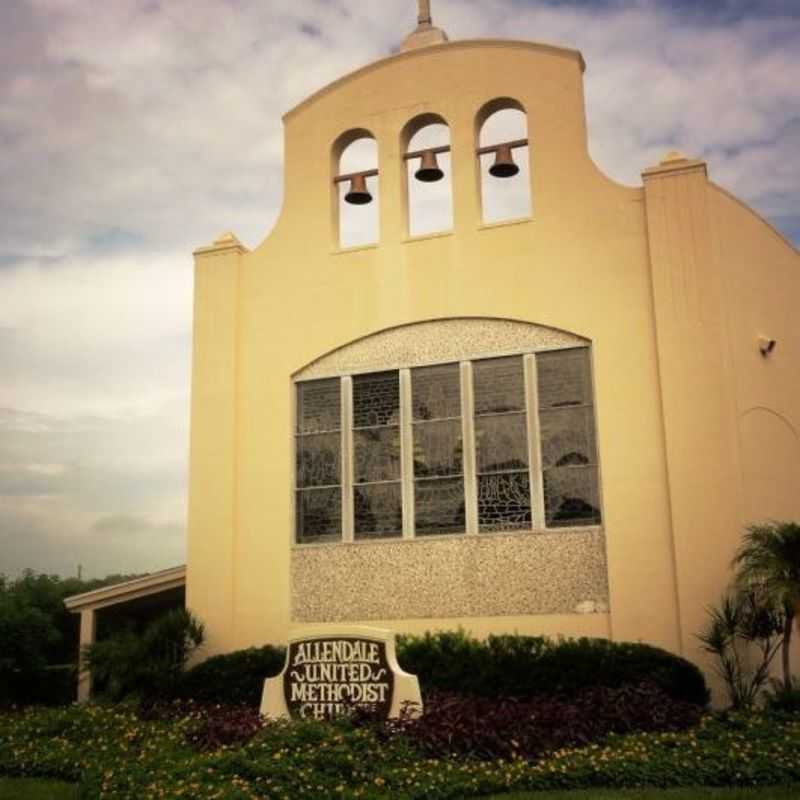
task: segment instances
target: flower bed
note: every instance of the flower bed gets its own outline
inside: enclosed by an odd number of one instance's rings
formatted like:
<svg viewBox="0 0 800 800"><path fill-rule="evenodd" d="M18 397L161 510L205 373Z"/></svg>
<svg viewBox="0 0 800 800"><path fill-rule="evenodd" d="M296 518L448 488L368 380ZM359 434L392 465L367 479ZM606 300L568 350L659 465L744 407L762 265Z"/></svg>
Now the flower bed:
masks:
<svg viewBox="0 0 800 800"><path fill-rule="evenodd" d="M187 797L204 799L287 798L391 798L399 800L443 800L536 789L658 786L754 786L800 784L800 716L777 717L766 714L707 716L687 731L612 735L603 742L577 748L563 748L537 760L480 761L456 756L426 758L408 737L346 722L331 724L310 722L257 724L229 709L176 709L175 714L143 720L132 708L92 706L61 709L36 709L0 714L0 775L57 778L81 782L86 796L124 800ZM245 744L217 744L223 740L238 741L252 735Z"/></svg>

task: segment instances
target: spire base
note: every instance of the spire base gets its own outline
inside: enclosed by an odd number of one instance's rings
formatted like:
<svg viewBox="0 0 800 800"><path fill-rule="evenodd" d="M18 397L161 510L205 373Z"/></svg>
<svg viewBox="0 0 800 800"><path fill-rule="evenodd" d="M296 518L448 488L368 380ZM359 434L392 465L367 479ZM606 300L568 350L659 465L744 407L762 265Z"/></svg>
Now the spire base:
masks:
<svg viewBox="0 0 800 800"><path fill-rule="evenodd" d="M401 52L407 51L438 44L446 43L449 39L446 33L441 29L428 22L421 22L414 31L403 40L401 47Z"/></svg>

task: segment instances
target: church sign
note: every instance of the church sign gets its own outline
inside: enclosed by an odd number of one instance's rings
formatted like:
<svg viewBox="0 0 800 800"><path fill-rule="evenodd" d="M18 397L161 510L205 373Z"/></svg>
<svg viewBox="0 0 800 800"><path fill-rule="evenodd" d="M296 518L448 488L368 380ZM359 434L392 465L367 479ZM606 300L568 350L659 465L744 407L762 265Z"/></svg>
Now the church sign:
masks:
<svg viewBox="0 0 800 800"><path fill-rule="evenodd" d="M354 626L344 629L309 629L297 632L290 638L284 670L277 678L266 679L260 712L265 716L278 717L329 719L363 709L381 718L398 716L404 705L410 703L421 709L420 693L417 678L402 671L396 661L394 633L386 630Z"/></svg>

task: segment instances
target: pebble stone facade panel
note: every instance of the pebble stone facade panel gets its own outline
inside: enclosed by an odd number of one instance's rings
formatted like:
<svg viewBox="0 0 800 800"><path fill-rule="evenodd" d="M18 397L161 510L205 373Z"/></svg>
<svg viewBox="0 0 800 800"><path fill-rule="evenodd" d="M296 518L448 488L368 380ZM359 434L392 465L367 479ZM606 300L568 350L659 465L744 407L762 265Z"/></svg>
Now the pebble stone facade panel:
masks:
<svg viewBox="0 0 800 800"><path fill-rule="evenodd" d="M608 591L604 533L599 528L539 533L461 535L427 540L403 540L308 546L295 548L291 560L292 618L295 623L365 620L601 612L607 612Z"/></svg>
<svg viewBox="0 0 800 800"><path fill-rule="evenodd" d="M456 318L428 321L397 327L346 345L318 359L295 375L296 380L304 380L339 375L344 373L394 369L434 363L440 363L564 347L586 345L585 339L560 330L518 321L481 318Z"/></svg>

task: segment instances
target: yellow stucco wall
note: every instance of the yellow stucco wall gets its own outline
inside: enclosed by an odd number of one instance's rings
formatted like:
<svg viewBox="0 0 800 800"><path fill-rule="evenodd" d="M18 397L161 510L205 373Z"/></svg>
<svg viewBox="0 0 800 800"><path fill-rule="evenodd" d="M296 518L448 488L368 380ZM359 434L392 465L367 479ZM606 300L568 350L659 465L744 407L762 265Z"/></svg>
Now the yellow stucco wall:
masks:
<svg viewBox="0 0 800 800"><path fill-rule="evenodd" d="M196 252L196 272L187 602L208 624L208 654L269 641L284 641L290 624L290 561L293 511L292 375L328 351L382 330L423 320L469 317L511 319L566 330L591 341L603 515L607 550L610 614L369 621L407 632L462 625L479 635L495 631L598 636L647 641L697 658L693 637L707 604L720 593L745 512L762 502L755 488L744 500L742 457L763 434L783 440L781 423L798 428L798 338L787 314L778 326L774 310L798 299L798 253L709 182L701 165L668 169L646 176L645 189L622 187L605 177L588 157L580 55L573 51L517 42L454 42L404 53L370 65L318 93L285 116L285 201L280 218L267 240L250 253L229 238ZM514 98L528 111L533 218L512 224L481 225L475 119L484 103L498 97ZM413 240L407 236L401 132L410 119L421 113L438 113L449 123L451 133L454 231ZM366 127L377 139L380 171L380 244L342 252L336 245L331 148L342 132ZM775 508L799 514L796 471L793 479L757 481ZM755 348L756 326L781 342L767 364ZM780 464L797 470L798 450L787 444ZM753 408L770 408L778 416L762 421ZM768 300L760 294L761 281L774 283ZM760 475L772 465L748 462ZM757 390L765 369L770 370L768 383Z"/></svg>

